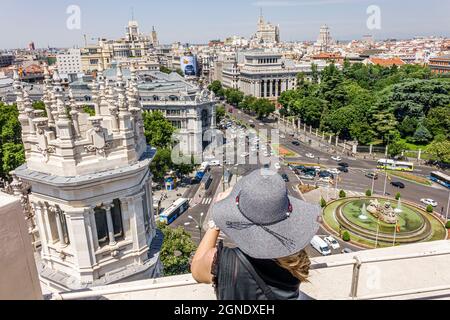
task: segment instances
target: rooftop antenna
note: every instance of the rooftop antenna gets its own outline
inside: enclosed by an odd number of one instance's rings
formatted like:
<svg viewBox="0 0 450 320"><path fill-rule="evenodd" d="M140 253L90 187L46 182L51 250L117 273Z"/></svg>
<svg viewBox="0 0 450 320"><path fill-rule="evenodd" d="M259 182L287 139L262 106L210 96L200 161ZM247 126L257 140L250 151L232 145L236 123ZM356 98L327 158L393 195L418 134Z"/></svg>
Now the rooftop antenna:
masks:
<svg viewBox="0 0 450 320"><path fill-rule="evenodd" d="M132 21L134 21L134 7L131 7L131 13Z"/></svg>

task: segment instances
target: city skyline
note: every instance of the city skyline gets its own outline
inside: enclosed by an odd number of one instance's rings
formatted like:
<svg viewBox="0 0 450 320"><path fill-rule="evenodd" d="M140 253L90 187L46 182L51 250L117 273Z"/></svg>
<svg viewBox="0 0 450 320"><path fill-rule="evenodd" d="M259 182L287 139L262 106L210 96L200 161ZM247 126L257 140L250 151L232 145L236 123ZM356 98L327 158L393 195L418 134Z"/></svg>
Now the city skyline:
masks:
<svg viewBox="0 0 450 320"><path fill-rule="evenodd" d="M205 43L213 39L222 39L236 34L247 38L255 33L257 19L261 9L267 21L280 26L282 41L316 41L320 26L326 24L330 26L333 38L340 40L361 39L364 34L372 34L378 40L390 38L404 39L419 36L449 36L446 13L450 11L450 2L432 0L426 3L419 1L392 1L380 0L375 2L363 0L275 1L230 1L212 4L204 0L195 1L185 9L185 4L178 0L171 0L163 3L138 1L124 3L97 1L93 3L82 0L77 2L61 1L56 4L45 1L37 3L23 0L17 1L6 1L3 6L8 15L2 16L0 22L1 29L7 29L14 24L14 32L4 35L0 44L1 49L25 48L29 42L34 41L37 48L83 46L85 33L89 43L94 43L99 38L115 38L123 36L126 24L132 17L139 22L141 32L149 34L155 25L161 42L167 44L179 41L183 43ZM367 8L372 5L378 6L381 11L381 29L369 30L366 24L368 17ZM77 5L81 11L81 28L72 30L67 28L66 23L71 14L65 13L70 5ZM20 15L22 23L18 27L16 19ZM40 22L36 17L51 17Z"/></svg>

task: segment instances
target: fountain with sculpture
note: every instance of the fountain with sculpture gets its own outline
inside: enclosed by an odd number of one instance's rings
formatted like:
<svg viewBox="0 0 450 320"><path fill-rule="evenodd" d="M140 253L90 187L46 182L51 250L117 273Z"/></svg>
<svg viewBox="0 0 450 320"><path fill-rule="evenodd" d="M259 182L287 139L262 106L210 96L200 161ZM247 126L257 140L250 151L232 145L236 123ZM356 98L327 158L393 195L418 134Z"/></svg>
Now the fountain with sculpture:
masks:
<svg viewBox="0 0 450 320"><path fill-rule="evenodd" d="M369 206L367 206L366 210L371 214L382 221L388 224L397 224L398 220L398 218L396 210L401 210L400 208L394 209L391 204L392 203L388 202L384 203L384 205L380 204L378 200L376 199L370 201Z"/></svg>

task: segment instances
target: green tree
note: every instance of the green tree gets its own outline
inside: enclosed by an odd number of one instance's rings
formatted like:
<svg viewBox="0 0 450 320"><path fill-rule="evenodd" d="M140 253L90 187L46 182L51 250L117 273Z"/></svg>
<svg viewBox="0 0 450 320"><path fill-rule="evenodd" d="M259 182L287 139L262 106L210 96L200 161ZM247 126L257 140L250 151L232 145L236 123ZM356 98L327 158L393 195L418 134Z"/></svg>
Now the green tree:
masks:
<svg viewBox="0 0 450 320"><path fill-rule="evenodd" d="M224 92L226 100L229 104L235 105L233 106L238 106L240 102L244 99L244 93L236 89L228 89Z"/></svg>
<svg viewBox="0 0 450 320"><path fill-rule="evenodd" d="M430 132L428 130L423 124L419 124L419 125L416 130L413 137L409 139L411 141L417 144L420 144L425 145L432 140L432 136Z"/></svg>
<svg viewBox="0 0 450 320"><path fill-rule="evenodd" d="M159 148L166 148L172 146L172 136L175 131L175 129L172 125L164 116L160 111L156 111L152 112L143 112L144 119L145 135L148 143L154 147Z"/></svg>
<svg viewBox="0 0 450 320"><path fill-rule="evenodd" d="M249 111L255 111L251 108L253 108L254 104L257 99L256 97L248 95L249 96L245 96L243 100L239 103L239 108L246 112Z"/></svg>
<svg viewBox="0 0 450 320"><path fill-rule="evenodd" d="M435 138L435 140L428 146L427 151L431 156L431 160L437 161L443 163L450 164L450 141L444 135L440 135Z"/></svg>
<svg viewBox="0 0 450 320"><path fill-rule="evenodd" d="M318 71L318 67L317 64L312 63L311 66L311 75L312 83L314 84L318 84L320 75Z"/></svg>
<svg viewBox="0 0 450 320"><path fill-rule="evenodd" d="M21 165L25 162L24 148L21 139L21 126L18 120L18 111L15 105L7 105L0 102L0 177L5 178L9 178L9 172Z"/></svg>
<svg viewBox="0 0 450 320"><path fill-rule="evenodd" d="M216 110L216 123L218 123L225 117L226 111L224 106L222 105L217 105Z"/></svg>
<svg viewBox="0 0 450 320"><path fill-rule="evenodd" d="M252 105L252 109L256 112L259 119L262 119L266 117L275 111L275 105L270 101L267 99L261 98L256 100L255 100L253 104Z"/></svg>
<svg viewBox="0 0 450 320"><path fill-rule="evenodd" d="M320 204L322 208L324 208L328 205L327 204L326 200L322 197L320 201Z"/></svg>
<svg viewBox="0 0 450 320"><path fill-rule="evenodd" d="M8 176L9 172L15 169L21 165L25 162L25 157L24 148L22 144L17 144L12 142L8 142L3 144L1 149L2 161L2 170L3 176Z"/></svg>
<svg viewBox="0 0 450 320"><path fill-rule="evenodd" d="M208 90L212 91L217 96L222 96L223 94L223 87L221 82L217 80L215 81L214 81L208 86Z"/></svg>
<svg viewBox="0 0 450 320"><path fill-rule="evenodd" d="M371 190L367 190L366 192L366 196L369 197L373 196L372 195L372 191Z"/></svg>
<svg viewBox="0 0 450 320"><path fill-rule="evenodd" d="M171 163L172 165L171 156L171 150L167 148L161 148L159 149L158 149L156 154L150 166L150 170L153 176L154 181L162 181L167 172L171 169Z"/></svg>
<svg viewBox="0 0 450 320"><path fill-rule="evenodd" d="M351 237L349 232L347 231L346 230L343 234L342 239L343 241L348 242L351 240Z"/></svg>
<svg viewBox="0 0 450 320"><path fill-rule="evenodd" d="M431 109L426 118L425 123L426 128L435 136L440 135L440 134L445 135L450 138L450 104L446 107L439 107Z"/></svg>
<svg viewBox="0 0 450 320"><path fill-rule="evenodd" d="M388 149L388 153L390 157L395 157L401 155L402 153L403 152L407 150L407 146L405 142L399 139L395 139L392 143L389 144Z"/></svg>
<svg viewBox="0 0 450 320"><path fill-rule="evenodd" d="M401 197L401 193L399 192L397 193L396 194L395 199L398 201Z"/></svg>
<svg viewBox="0 0 450 320"><path fill-rule="evenodd" d="M340 198L346 198L346 196L347 196L345 191L344 190L340 190L339 195Z"/></svg>
<svg viewBox="0 0 450 320"><path fill-rule="evenodd" d="M414 135L418 126L418 119L408 116L406 116L403 120L399 126L399 130L403 138L408 137Z"/></svg>
<svg viewBox="0 0 450 320"><path fill-rule="evenodd" d="M158 227L164 235L164 238L160 253L160 258L164 268L164 275L167 276L186 274L190 272L189 268L190 268L189 264L191 255L195 252L196 246L191 239L191 237L181 226L175 229L161 223L158 223Z"/></svg>
<svg viewBox="0 0 450 320"><path fill-rule="evenodd" d="M434 209L432 205L428 205L426 208L426 211L429 213L433 213Z"/></svg>

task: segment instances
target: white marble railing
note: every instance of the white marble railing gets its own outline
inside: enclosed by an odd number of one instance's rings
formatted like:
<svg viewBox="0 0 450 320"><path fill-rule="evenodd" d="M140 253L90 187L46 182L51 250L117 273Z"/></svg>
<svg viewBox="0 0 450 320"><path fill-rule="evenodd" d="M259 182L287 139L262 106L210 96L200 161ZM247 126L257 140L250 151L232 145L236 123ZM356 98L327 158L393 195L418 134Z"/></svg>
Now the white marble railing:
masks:
<svg viewBox="0 0 450 320"><path fill-rule="evenodd" d="M301 285L301 290L308 295L318 300L369 299L373 300L380 299L450 299L450 274L447 269L450 262L450 241L438 241L391 248L362 251L353 254L337 255L312 259L312 269L310 273L310 282ZM215 300L213 289L210 285L197 284L191 275L178 276L138 281L93 288L86 291L76 292L56 293L52 295L52 299L64 299L68 300L94 298L112 299L163 300L183 300L187 299L202 300Z"/></svg>

